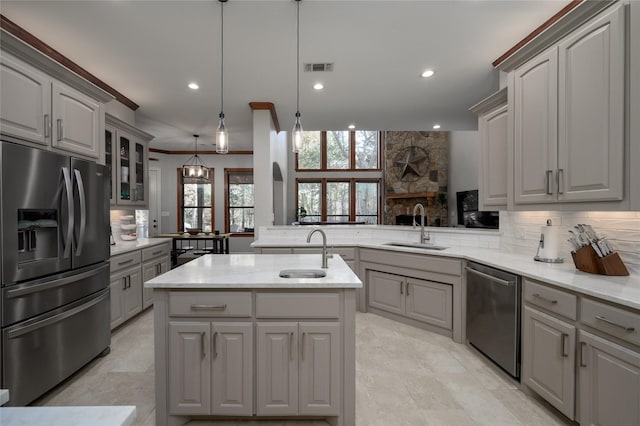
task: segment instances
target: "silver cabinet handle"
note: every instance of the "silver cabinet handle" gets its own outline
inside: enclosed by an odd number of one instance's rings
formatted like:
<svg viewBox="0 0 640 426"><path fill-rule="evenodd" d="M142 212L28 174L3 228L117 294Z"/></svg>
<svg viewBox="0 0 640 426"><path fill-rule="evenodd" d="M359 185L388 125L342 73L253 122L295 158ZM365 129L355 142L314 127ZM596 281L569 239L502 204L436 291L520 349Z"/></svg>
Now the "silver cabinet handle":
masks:
<svg viewBox="0 0 640 426"><path fill-rule="evenodd" d="M128 260L120 262L118 262L118 266L120 266L128 264L133 262L135 260L131 259L128 259Z"/></svg>
<svg viewBox="0 0 640 426"><path fill-rule="evenodd" d="M556 178L557 184L557 190L558 194L563 194L561 182L563 181L563 169L558 169Z"/></svg>
<svg viewBox="0 0 640 426"><path fill-rule="evenodd" d="M404 282L401 282L400 285L400 294L402 295L404 294L403 290Z"/></svg>
<svg viewBox="0 0 640 426"><path fill-rule="evenodd" d="M622 325L608 319L602 316L595 316L595 319L604 322L608 324L622 329L627 332L631 332L635 331L635 327Z"/></svg>
<svg viewBox="0 0 640 426"><path fill-rule="evenodd" d="M549 195L553 195L553 190L551 184L552 177L553 171L551 170L547 170L546 173L546 183L547 189L546 194Z"/></svg>
<svg viewBox="0 0 640 426"><path fill-rule="evenodd" d="M127 288L131 288L131 277L129 274L127 277Z"/></svg>
<svg viewBox="0 0 640 426"><path fill-rule="evenodd" d="M50 118L49 114L45 114L44 117L44 137L46 138L50 137L51 125Z"/></svg>
<svg viewBox="0 0 640 426"><path fill-rule="evenodd" d="M587 365L584 359L584 349L586 346L586 342L580 342L579 359L579 363L580 367L587 367Z"/></svg>
<svg viewBox="0 0 640 426"><path fill-rule="evenodd" d="M565 341L568 340L569 336L570 335L566 333L562 333L561 336L561 355L564 357L568 357L569 355L566 351L566 346Z"/></svg>
<svg viewBox="0 0 640 426"><path fill-rule="evenodd" d="M410 284L409 282L406 282L406 296L409 296L410 294L409 290Z"/></svg>
<svg viewBox="0 0 640 426"><path fill-rule="evenodd" d="M302 333L301 346L301 359L304 360L305 342L306 332L304 332Z"/></svg>
<svg viewBox="0 0 640 426"><path fill-rule="evenodd" d="M152 255L155 256L160 254L164 251L163 250L160 250L152 252Z"/></svg>
<svg viewBox="0 0 640 426"><path fill-rule="evenodd" d="M218 353L217 350L217 338L218 332L214 332L213 337L213 357L216 358L217 358Z"/></svg>
<svg viewBox="0 0 640 426"><path fill-rule="evenodd" d="M289 349L290 361L293 361L293 343L294 333L292 332L290 332Z"/></svg>
<svg viewBox="0 0 640 426"><path fill-rule="evenodd" d="M126 290L127 286L126 277L123 277L123 285L122 289L125 290Z"/></svg>
<svg viewBox="0 0 640 426"><path fill-rule="evenodd" d="M224 310L228 307L227 306L226 304L222 305L210 305L196 304L192 304L191 306L191 310L195 311L212 310Z"/></svg>
<svg viewBox="0 0 640 426"><path fill-rule="evenodd" d="M540 295L541 294L536 293L532 294L533 297L548 303L553 304L557 304L558 302L558 300L553 300Z"/></svg>
<svg viewBox="0 0 640 426"><path fill-rule="evenodd" d="M61 141L63 138L63 130L62 119L57 119L57 141Z"/></svg>
<svg viewBox="0 0 640 426"><path fill-rule="evenodd" d="M201 333L200 331L201 349L201 358L205 358L206 356L206 351L204 339L205 337L205 333L203 330Z"/></svg>
<svg viewBox="0 0 640 426"><path fill-rule="evenodd" d="M466 271L480 276L498 284L505 286L510 286L515 285L515 281L509 281L497 278L493 276L476 270L468 267L465 267Z"/></svg>

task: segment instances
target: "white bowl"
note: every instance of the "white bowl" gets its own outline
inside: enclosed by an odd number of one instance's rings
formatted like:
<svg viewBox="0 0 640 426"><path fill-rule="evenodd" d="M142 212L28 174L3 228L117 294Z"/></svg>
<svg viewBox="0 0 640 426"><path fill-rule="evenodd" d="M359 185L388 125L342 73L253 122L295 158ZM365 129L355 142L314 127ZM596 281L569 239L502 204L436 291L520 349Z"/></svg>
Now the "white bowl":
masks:
<svg viewBox="0 0 640 426"><path fill-rule="evenodd" d="M122 221L129 221L134 219L134 216L132 215L124 215L120 217L121 222Z"/></svg>
<svg viewBox="0 0 640 426"><path fill-rule="evenodd" d="M120 226L122 230L128 230L126 231L134 230L138 227L137 226L136 224L121 224Z"/></svg>
<svg viewBox="0 0 640 426"><path fill-rule="evenodd" d="M120 238L125 241L130 241L135 240L137 239L137 235L120 234Z"/></svg>

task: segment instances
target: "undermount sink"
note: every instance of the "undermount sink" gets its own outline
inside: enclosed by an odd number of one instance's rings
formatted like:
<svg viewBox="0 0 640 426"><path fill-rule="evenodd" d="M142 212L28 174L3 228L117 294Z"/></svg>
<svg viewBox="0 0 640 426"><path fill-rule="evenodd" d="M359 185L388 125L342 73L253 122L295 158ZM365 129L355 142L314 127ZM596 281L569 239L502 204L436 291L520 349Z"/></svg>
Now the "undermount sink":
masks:
<svg viewBox="0 0 640 426"><path fill-rule="evenodd" d="M288 269L279 271L279 276L283 278L321 278L326 276L326 272L324 270L316 269Z"/></svg>
<svg viewBox="0 0 640 426"><path fill-rule="evenodd" d="M405 242L390 242L382 244L384 245L400 247L415 248L427 250L444 250L448 248L448 247L439 246L431 244L425 244Z"/></svg>

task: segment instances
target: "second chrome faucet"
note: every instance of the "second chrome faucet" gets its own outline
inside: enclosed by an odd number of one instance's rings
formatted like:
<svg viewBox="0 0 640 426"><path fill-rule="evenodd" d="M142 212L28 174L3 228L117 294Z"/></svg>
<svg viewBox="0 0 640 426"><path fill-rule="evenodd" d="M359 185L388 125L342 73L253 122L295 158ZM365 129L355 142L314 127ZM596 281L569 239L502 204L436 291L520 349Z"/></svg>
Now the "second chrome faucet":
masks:
<svg viewBox="0 0 640 426"><path fill-rule="evenodd" d="M425 213L424 206L418 202L414 207L413 212L413 223L412 228L415 229L416 223L415 219L417 210L419 210L420 216L420 237L419 244L425 244L430 238L429 234L425 235L424 228L424 219Z"/></svg>
<svg viewBox="0 0 640 426"><path fill-rule="evenodd" d="M323 230L319 229L315 229L311 231L310 231L307 237L307 243L310 243L312 235L316 232L319 232L322 236L323 243L322 248L322 268L327 270L328 266L328 257L327 242L326 235Z"/></svg>

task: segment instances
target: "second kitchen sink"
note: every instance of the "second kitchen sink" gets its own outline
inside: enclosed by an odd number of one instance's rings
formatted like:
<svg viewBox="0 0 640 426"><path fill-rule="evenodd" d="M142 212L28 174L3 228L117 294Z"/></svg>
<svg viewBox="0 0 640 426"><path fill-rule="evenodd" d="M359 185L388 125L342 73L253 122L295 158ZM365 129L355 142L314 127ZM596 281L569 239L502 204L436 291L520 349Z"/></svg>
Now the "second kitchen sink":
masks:
<svg viewBox="0 0 640 426"><path fill-rule="evenodd" d="M281 270L278 275L283 278L322 278L326 276L326 272L322 270L318 269L289 269L285 270Z"/></svg>
<svg viewBox="0 0 640 426"><path fill-rule="evenodd" d="M384 245L400 247L415 248L427 250L443 250L447 249L447 247L430 244L425 244L406 242L389 242L382 245Z"/></svg>

